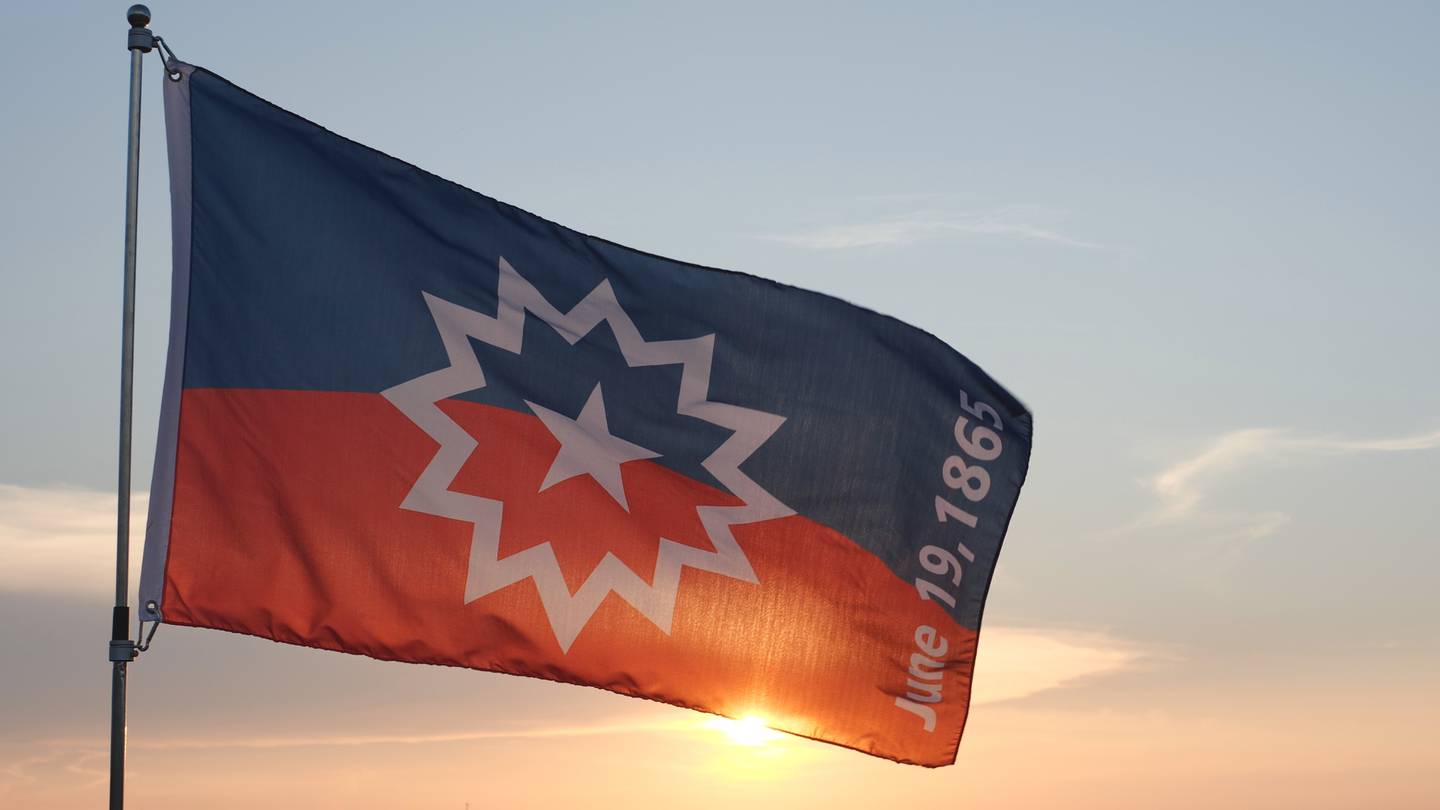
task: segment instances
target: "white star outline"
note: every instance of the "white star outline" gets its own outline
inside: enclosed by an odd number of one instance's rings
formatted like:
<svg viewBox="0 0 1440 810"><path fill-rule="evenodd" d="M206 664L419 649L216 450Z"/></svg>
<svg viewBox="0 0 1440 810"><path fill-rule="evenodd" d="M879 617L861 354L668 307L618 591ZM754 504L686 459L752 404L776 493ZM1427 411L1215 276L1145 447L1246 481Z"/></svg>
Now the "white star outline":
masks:
<svg viewBox="0 0 1440 810"><path fill-rule="evenodd" d="M783 416L708 399L715 333L689 339L646 342L618 301L608 278L601 282L566 314L557 310L501 256L499 263L497 315L491 317L422 291L451 365L382 391L382 395L440 446L403 501L400 508L474 524L464 603L468 603L525 579L532 579L560 647L566 653L609 593L615 593L668 635L671 630L681 570L686 566L758 585L759 580L733 534L732 526L787 517L795 513L738 469L785 422ZM572 346L604 321L609 324L628 367L682 365L676 412L726 428L734 432L701 463L706 471L743 502L740 506L699 505L695 510L715 551L709 551L661 538L650 585L609 551L574 594L569 590L549 541L502 558L498 556L503 502L448 489L478 445L477 440L439 409L439 401L485 387L486 380L470 338L520 355L526 311L548 324Z"/></svg>

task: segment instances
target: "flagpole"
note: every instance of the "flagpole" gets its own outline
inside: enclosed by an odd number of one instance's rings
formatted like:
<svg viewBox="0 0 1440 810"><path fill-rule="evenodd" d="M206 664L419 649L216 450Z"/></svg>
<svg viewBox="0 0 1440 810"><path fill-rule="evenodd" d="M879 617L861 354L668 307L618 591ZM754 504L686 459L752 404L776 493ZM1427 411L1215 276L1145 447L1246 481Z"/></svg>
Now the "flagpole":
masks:
<svg viewBox="0 0 1440 810"><path fill-rule="evenodd" d="M143 55L154 48L154 36L147 28L152 15L146 6L137 4L127 9L127 20L130 24L127 45L130 52L129 108L121 356L121 387L120 394L115 604L112 613L112 630L108 657L112 665L109 808L113 810L123 810L126 736L126 684L128 664L137 654L129 633L128 584L135 307L141 107Z"/></svg>

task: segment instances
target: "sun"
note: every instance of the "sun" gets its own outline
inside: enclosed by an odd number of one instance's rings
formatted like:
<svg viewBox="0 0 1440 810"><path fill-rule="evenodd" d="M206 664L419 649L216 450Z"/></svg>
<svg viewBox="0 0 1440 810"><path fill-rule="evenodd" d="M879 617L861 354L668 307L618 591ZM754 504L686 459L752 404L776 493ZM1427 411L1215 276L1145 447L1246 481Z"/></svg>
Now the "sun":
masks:
<svg viewBox="0 0 1440 810"><path fill-rule="evenodd" d="M754 747L766 744L782 737L781 733L770 728L766 723L765 719L756 715L747 715L738 719L715 717L707 722L707 726L722 731L735 744Z"/></svg>

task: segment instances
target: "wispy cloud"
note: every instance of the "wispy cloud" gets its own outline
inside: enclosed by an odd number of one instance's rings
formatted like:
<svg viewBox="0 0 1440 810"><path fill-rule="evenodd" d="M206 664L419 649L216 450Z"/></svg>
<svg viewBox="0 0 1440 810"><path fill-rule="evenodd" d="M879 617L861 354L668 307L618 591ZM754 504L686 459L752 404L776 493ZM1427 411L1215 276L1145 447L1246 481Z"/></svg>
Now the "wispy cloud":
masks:
<svg viewBox="0 0 1440 810"><path fill-rule="evenodd" d="M973 702L978 705L1026 698L1087 679L1116 674L1160 657L1156 652L1105 633L1049 628L1002 627L986 628L982 634L976 666Z"/></svg>
<svg viewBox="0 0 1440 810"><path fill-rule="evenodd" d="M519 729L479 729L424 733L319 734L218 737L186 737L149 740L130 740L128 747L139 750L169 751L184 750L316 748L333 747L400 746L472 742L498 740L561 739L639 734L692 733L702 728L703 720L687 718L665 721L606 720L590 723ZM46 744L58 748L83 748L93 743L83 740L52 740Z"/></svg>
<svg viewBox="0 0 1440 810"><path fill-rule="evenodd" d="M1224 434L1199 453L1175 463L1144 482L1157 498L1157 505L1126 528L1130 530L1179 523L1204 515L1215 516L1219 513L1205 508L1212 491L1231 473L1260 462L1274 462L1307 454L1343 455L1348 454L1411 452L1440 448L1440 431L1389 438L1357 439L1328 436L1307 436L1283 429L1260 428L1239 430ZM1281 511L1249 514L1220 514L1234 524L1231 534L1255 539L1273 534L1289 522L1290 517Z"/></svg>
<svg viewBox="0 0 1440 810"><path fill-rule="evenodd" d="M666 721L605 720L589 723L518 729L487 729L426 733L318 734L246 736L132 738L126 743L129 750L167 752L231 750L271 750L403 746L534 739L565 739L636 734L705 733L702 719L683 716ZM85 787L103 783L109 774L103 767L109 752L100 738L59 738L26 743L31 753L0 767L0 796L62 791L67 787Z"/></svg>
<svg viewBox="0 0 1440 810"><path fill-rule="evenodd" d="M36 593L100 594L113 584L116 522L116 494L65 488L37 488L0 484L0 591ZM137 493L131 498L132 582L138 571L148 498L146 493Z"/></svg>
<svg viewBox="0 0 1440 810"><path fill-rule="evenodd" d="M869 220L809 229L787 234L767 235L759 238L800 247L819 250L831 250L904 245L928 239L960 235L1003 237L1050 243L1074 248L1095 249L1101 245L1072 237L1036 223L1026 209L1003 208L985 212L969 212L934 210L920 210L890 215Z"/></svg>
<svg viewBox="0 0 1440 810"><path fill-rule="evenodd" d="M31 799L103 784L108 778L107 760L109 752L100 739L76 742L58 741L26 744L27 753L15 757L7 764L0 767L0 798L22 794Z"/></svg>
<svg viewBox="0 0 1440 810"><path fill-rule="evenodd" d="M475 730L428 734L382 734L245 738L225 740L171 740L144 746L159 750L179 748L266 748L332 746L408 745L519 739L560 739L654 733L672 733L694 731L696 722L668 721L629 721L619 720L526 729Z"/></svg>

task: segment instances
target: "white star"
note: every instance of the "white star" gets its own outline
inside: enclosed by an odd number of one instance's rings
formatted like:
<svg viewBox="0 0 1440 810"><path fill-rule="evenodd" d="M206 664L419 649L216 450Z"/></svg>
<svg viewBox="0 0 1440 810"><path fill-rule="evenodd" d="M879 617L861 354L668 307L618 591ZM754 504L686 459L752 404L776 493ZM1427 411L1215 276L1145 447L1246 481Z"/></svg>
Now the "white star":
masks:
<svg viewBox="0 0 1440 810"><path fill-rule="evenodd" d="M619 438L609 432L601 387L598 382L577 418L573 419L527 400L526 405L538 416L561 446L541 486L540 491L579 475L589 475L628 513L628 507L619 466L630 461L657 458L660 454Z"/></svg>

